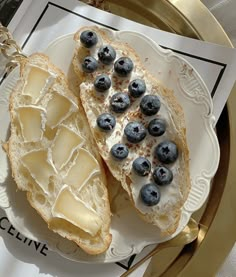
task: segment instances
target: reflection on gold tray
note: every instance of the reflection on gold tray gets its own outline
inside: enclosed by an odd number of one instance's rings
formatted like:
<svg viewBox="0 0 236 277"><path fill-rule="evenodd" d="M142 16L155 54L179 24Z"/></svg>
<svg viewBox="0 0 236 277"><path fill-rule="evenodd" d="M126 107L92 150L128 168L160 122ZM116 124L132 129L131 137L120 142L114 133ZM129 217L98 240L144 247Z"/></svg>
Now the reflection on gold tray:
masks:
<svg viewBox="0 0 236 277"><path fill-rule="evenodd" d="M153 258L144 276L206 276L213 276L217 271L232 247L236 237L236 220L234 214L236 207L236 202L233 197L236 193L236 187L232 185L236 177L236 173L233 169L234 159L233 155L236 151L235 137L236 139L236 112L232 104L236 102L236 86L234 86L225 108L220 118L216 127L221 151L221 157L219 167L216 175L213 181L211 194L207 203L194 217L199 221L201 227L198 240L182 249L178 248L165 250ZM225 46L232 47L231 43L225 32L217 21L204 5L199 0L160 0L156 1L136 0L105 0L103 7L113 13L141 23L167 31L172 32L186 36L220 44ZM104 1L83 1L92 3ZM221 248L221 252L216 250Z"/></svg>

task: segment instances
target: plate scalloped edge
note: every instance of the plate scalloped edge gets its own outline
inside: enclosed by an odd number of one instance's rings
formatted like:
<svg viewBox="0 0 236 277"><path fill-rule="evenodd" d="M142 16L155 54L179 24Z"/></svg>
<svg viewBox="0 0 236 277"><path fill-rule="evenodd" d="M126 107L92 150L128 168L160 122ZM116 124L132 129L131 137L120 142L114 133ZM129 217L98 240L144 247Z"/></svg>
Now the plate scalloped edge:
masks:
<svg viewBox="0 0 236 277"><path fill-rule="evenodd" d="M169 50L163 49L150 39L138 33L129 31L121 31L115 32L107 29L103 29L111 35L114 39L118 38L131 44L140 55L145 47L145 52L152 57L152 61L145 64L151 72L155 74L156 64L161 65L168 65L168 70L171 69L172 74L167 86L173 89L178 100L182 102L186 118L187 132L187 139L190 146L190 166L192 186L189 196L182 210L181 222L175 234L165 239L143 239L138 242L134 240L127 245L127 243L120 246L119 241L114 240L106 253L95 257L87 255L74 244L62 238L46 229L41 232L32 234L28 228L22 225L22 220L15 216L6 188L6 182L4 182L4 174L6 180L8 172L6 154L1 149L0 156L1 160L0 169L6 172L1 176L0 193L0 206L5 210L8 217L15 227L28 237L33 239L47 241L50 248L66 258L76 261L94 263L114 262L119 261L139 252L146 246L152 243L159 242L169 239L178 234L188 222L191 214L202 206L208 196L210 188L210 182L217 169L219 161L219 144L213 127L215 122L215 118L212 114L212 100L206 86L200 76L196 71L186 60ZM44 52L49 56L54 63L67 73L68 67L72 57L72 53L67 53L67 65L64 60L62 65L58 59L58 53L57 49L64 47L67 51L73 47L72 33L58 38L50 44ZM2 85L3 90L0 99L0 122L3 123L5 129L2 135L1 140L7 139L9 122L8 109L8 96L18 76L14 71ZM194 128L203 128L201 139L201 147L199 150L199 137L196 137ZM169 72L164 70L158 77L164 83L166 83ZM203 162L204 154L202 159L197 159L207 151L211 152L211 159ZM144 63L146 62L145 56L141 55L140 56ZM192 116L196 122L192 124ZM135 43L138 39L140 43ZM197 115L198 119L193 117Z"/></svg>

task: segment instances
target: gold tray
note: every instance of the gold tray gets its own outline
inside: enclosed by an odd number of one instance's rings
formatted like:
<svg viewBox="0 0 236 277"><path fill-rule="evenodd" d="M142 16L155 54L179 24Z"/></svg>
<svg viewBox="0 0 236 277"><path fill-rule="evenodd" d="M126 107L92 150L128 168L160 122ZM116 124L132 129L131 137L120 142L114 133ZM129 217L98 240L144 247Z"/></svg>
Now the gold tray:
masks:
<svg viewBox="0 0 236 277"><path fill-rule="evenodd" d="M236 236L236 219L234 212L236 209L236 202L234 198L236 194L236 187L233 183L236 179L236 170L233 170L233 165L235 161L233 155L236 151L236 111L233 104L236 103L236 87L235 85L219 120L216 128L220 145L221 153L221 157L219 167L215 177L212 183L212 189L208 200L205 206L193 216L200 222L201 227L198 240L182 249L178 248L164 250L158 255L153 258L144 275L145 277L156 276L184 276L188 277L201 276L214 276L233 246ZM217 21L204 5L198 0L105 0L105 8L113 13L152 27L194 38L227 46L232 47L231 43L223 29ZM89 1L92 2L100 2L98 1Z"/></svg>

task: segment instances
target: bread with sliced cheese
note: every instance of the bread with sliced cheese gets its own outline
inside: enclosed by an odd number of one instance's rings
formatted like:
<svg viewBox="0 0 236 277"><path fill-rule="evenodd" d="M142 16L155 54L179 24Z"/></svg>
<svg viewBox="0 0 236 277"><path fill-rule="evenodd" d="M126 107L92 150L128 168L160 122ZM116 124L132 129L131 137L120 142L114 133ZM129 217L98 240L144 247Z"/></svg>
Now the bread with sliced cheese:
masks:
<svg viewBox="0 0 236 277"><path fill-rule="evenodd" d="M68 83L63 73L50 62L47 56L40 54L33 54L21 62L19 80L10 97L11 134L9 140L5 146L9 157L12 173L18 188L26 192L30 203L44 219L51 230L76 243L86 252L90 254L96 254L103 253L109 247L111 240L110 228L111 216L105 173L99 153L90 132L85 114L73 93L69 88Z"/></svg>
<svg viewBox="0 0 236 277"><path fill-rule="evenodd" d="M131 201L137 210L140 216L146 221L159 227L163 234L170 234L174 233L178 225L181 214L181 209L188 196L190 188L189 157L186 135L186 129L183 109L179 103L171 90L167 88L169 84L163 84L145 68L135 50L126 43L111 35L110 32L95 26L88 26L80 29L75 33L74 38L76 44L74 53L73 62L74 69L80 81L80 98L88 120L92 134L96 141L100 153L114 177L121 182L121 184L128 194ZM170 185L157 186L160 193L160 201L155 205L148 205L141 200L140 192L144 185L154 182L152 174L155 167L163 163L154 156L157 145L164 141L170 141L174 142L178 150L178 159L173 163L166 165L173 172L173 179ZM138 143L133 143L127 140L124 130L129 122L138 122L142 123L146 130L145 139ZM147 116L141 111L140 104L144 95L152 95L157 96L161 104L159 112L155 115ZM129 96L130 102L129 108L122 112L114 110L111 106L112 96L119 91ZM136 174L133 169L133 161L139 157L144 157L149 160L152 168L148 175L143 177ZM148 127L151 119L159 118L165 121L167 127L165 133L160 136L153 136L149 134ZM133 69L131 73L126 76L121 76L123 73L114 70L114 65L120 57L128 57L133 63ZM134 79L141 79L145 81L146 87L146 91L141 97L131 97L128 87ZM109 113L115 118L116 122L114 129L109 131L100 129L98 125L98 117L104 113ZM111 81L111 86L107 91L103 92L98 91L94 85L96 78L101 74L107 74ZM118 143L123 143L128 149L128 157L121 160L115 159L111 152L113 145ZM98 57L98 52L101 47L105 46L105 55L110 51L108 45L112 46L116 52L116 57L114 61L108 65ZM81 39L81 35L84 31L88 31L88 41L92 37L94 32L97 37L97 41L93 46L86 47L86 39L84 44ZM97 61L97 68L90 73L86 72L84 68L89 60L87 56L91 57ZM117 105L121 102L125 104L122 99L117 99Z"/></svg>

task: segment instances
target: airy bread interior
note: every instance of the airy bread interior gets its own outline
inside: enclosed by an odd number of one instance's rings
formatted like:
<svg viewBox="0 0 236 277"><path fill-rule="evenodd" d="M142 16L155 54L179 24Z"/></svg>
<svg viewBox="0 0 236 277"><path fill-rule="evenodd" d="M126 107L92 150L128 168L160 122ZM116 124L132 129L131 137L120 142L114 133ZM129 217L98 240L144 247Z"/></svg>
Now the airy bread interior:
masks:
<svg viewBox="0 0 236 277"><path fill-rule="evenodd" d="M173 91L166 88L168 84L164 85L151 75L141 62L139 57L133 48L131 48L128 44L109 36L109 33L95 26L88 26L78 30L74 36L76 44L73 61L74 69L80 81L80 98L88 120L92 134L95 139L101 155L114 177L121 182L121 184L126 191L141 217L146 221L159 227L163 234L172 234L177 228L181 213L181 208L186 200L190 189L189 159L189 155L186 137L186 130L183 110L174 95ZM158 114L158 117L164 118L167 123L167 131L162 137L155 137L148 136L143 142L136 144L129 143L124 136L124 128L129 121L141 121L146 127L150 120L157 116L145 117L141 114L139 107L140 99L131 99L131 105L126 112L118 115L111 111L109 102L113 94L117 92L124 92L128 94L128 86L129 82L137 78L145 79L147 89L146 94L157 95L161 102L161 108ZM150 207L145 206L140 199L139 194L141 187L152 179L151 172L148 177L138 177L133 174L132 167L132 163L136 157L143 156L150 158L154 167L158 162L153 157L154 147L165 139L171 140L175 142L178 148L179 154L178 160L173 164L169 166L174 173L174 179L170 186L160 187L161 195L161 200L157 205ZM92 56L98 60L97 52L100 46L106 44L111 45L116 51L116 59L122 56L127 56L134 62L134 68L130 76L120 78L114 71L113 66L108 66L98 63L98 69L92 73L85 73L82 69L81 64L85 56ZM112 132L102 132L98 127L96 123L97 116L105 112L112 113L116 118L116 126ZM100 73L106 73L110 78L112 82L112 86L107 93L103 94L96 91L94 87L94 80ZM113 158L110 153L111 147L116 143L125 143L129 148L129 154L128 158L122 161L118 161ZM85 30L93 30L98 35L98 42L93 48L85 48L80 42L80 34Z"/></svg>
<svg viewBox="0 0 236 277"><path fill-rule="evenodd" d="M51 230L70 240L74 241L85 251L90 254L98 254L103 252L109 247L111 240L110 228L111 216L105 173L102 162L95 143L91 135L85 114L69 87L64 74L50 62L47 56L40 54L33 54L21 63L19 80L10 97L11 135L6 146L11 166L13 176L19 189L26 191L28 200L46 222Z"/></svg>

